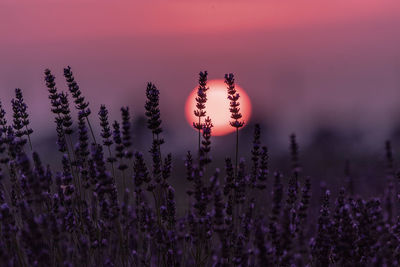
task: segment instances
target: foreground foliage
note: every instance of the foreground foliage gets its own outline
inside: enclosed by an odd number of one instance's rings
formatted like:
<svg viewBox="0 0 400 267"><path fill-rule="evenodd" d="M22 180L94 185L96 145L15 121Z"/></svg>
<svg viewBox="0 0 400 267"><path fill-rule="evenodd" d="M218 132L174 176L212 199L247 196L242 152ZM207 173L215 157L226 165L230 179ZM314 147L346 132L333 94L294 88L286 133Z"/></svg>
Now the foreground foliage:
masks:
<svg viewBox="0 0 400 267"><path fill-rule="evenodd" d="M322 195L319 188L311 189L310 179L304 176L299 163L298 147L295 136L291 136L292 171L288 178L277 172L270 175L268 166L269 158L268 149L260 143L260 127L255 125L250 164L238 158L238 130L246 123L241 120L239 99L232 74L226 74L227 96L231 102L232 126L236 128L236 151L234 159L226 158L223 174L210 168L211 154L212 121L206 114L207 72L200 72L196 115L199 119L193 126L198 132L198 153L188 152L185 161L186 179L192 186L185 192L176 192L171 184L172 156L162 154L163 139L159 106L159 91L153 83L147 84L145 110L149 132L153 135L149 152L151 163L146 163L146 157L132 147L130 111L128 107L121 108L121 122L109 123L107 107L102 106L97 114L102 133L96 137L91 125L93 115L73 75L71 68L67 67L64 72L70 95L57 89L54 77L49 70L45 70L45 82L49 92L51 111L54 115L61 168L45 165L35 150L27 108L20 89L16 89L16 97L12 101L13 120L8 124L0 104L0 266L314 266L394 266L400 263L400 221L396 214L394 198L396 194L391 146L387 142L387 189L383 197L367 199L354 195L354 184L350 178L336 197L332 198L329 190L322 185ZM314 207L310 204L311 192L321 195L320 207L313 212L319 216L308 217ZM187 194L190 201L181 210L174 201L176 193ZM79 113L75 128L70 107L71 100Z"/></svg>

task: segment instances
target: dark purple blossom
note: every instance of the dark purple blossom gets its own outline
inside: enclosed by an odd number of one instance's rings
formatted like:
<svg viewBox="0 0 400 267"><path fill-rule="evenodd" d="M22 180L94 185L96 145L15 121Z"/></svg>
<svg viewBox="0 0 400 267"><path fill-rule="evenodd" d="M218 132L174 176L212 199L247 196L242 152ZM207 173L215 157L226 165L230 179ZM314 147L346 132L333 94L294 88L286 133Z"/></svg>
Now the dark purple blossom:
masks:
<svg viewBox="0 0 400 267"><path fill-rule="evenodd" d="M33 132L33 131L29 126L30 122L29 120L29 116L27 110L27 106L25 103L23 98L21 89L17 88L15 90L15 99L12 99L11 104L12 102L13 116L13 123L12 125L15 131L15 136L20 138L22 142L22 136L27 136L28 140L31 149L32 151L32 145L31 141L30 136Z"/></svg>
<svg viewBox="0 0 400 267"><path fill-rule="evenodd" d="M308 177L300 169L298 144L294 135L290 137L291 167L281 169L286 162L274 157L261 142L260 126L256 125L250 150L238 161L238 130L236 137L236 165L227 157L223 171L210 169L221 163L220 159L211 160L211 121L205 115L207 72L200 73L196 115L205 119L198 124L201 135L198 160L194 161L191 152L186 153L185 166L175 167L176 163L171 154L163 155L161 149L163 143L159 104L159 90L150 82L147 88L145 110L152 139L150 151L144 154L135 150L132 134L136 129L132 124L128 107L121 108L122 121L109 124L107 108L101 105L99 113L102 143L90 145L88 131L94 136L88 118L90 110L69 68L65 70L69 91L80 114L74 130L67 94L57 90L54 77L49 70L45 70L45 80L51 102L51 111L55 115L58 148L63 154L58 165L50 156L36 152L28 153L24 145L29 122L25 103L18 89L13 103L14 118L11 125L7 125L4 108L0 107L0 266L11 266L398 266L400 262L400 218L399 202L394 201L400 187L393 178L400 176L396 169L396 155L390 142L386 143L386 165L376 161L382 172L377 174L384 182L376 188L382 192L378 197L369 196L365 190L368 181L361 177L365 184L355 183L357 172L351 173L347 164L344 176L322 185L321 204L316 204L318 196L311 187L311 180L321 177ZM231 104L232 125L237 130L242 127L239 105L233 75L229 74L226 78ZM268 180L270 170L279 168L272 180ZM338 191L333 182L343 183ZM252 161L246 164L246 156ZM115 160L119 168L114 170Z"/></svg>

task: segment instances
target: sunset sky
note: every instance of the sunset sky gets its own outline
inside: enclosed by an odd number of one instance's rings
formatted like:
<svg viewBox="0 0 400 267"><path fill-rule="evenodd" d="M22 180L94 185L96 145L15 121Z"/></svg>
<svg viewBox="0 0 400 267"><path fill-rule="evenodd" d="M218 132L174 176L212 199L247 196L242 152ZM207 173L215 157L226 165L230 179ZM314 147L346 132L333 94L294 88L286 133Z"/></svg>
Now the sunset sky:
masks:
<svg viewBox="0 0 400 267"><path fill-rule="evenodd" d="M184 103L197 81L199 71L208 70L210 78L222 78L226 72L234 72L238 82L247 92L253 104L253 120L267 121L285 137L293 131L306 135L319 125L331 124L341 129L361 128L373 138L385 138L394 123L400 123L400 2L396 0L342 0L332 1L310 0L262 0L258 1L192 0L173 1L93 0L0 0L0 98L7 108L15 86L23 89L36 129L51 124L46 90L43 80L43 70L48 67L54 71L60 89L66 89L61 68L70 65L94 112L103 103L113 108L112 116L116 116L120 105L129 105L135 115L143 113L146 82L153 81L161 91L161 104L164 121L171 127L180 127L183 133L191 131L184 117Z"/></svg>

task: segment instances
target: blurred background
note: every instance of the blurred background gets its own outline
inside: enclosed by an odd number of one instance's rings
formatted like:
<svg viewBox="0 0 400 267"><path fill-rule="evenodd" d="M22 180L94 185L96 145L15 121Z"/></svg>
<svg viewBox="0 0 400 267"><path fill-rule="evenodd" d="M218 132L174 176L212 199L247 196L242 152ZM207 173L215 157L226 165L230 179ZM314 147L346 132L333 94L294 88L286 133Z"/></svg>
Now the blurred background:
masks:
<svg viewBox="0 0 400 267"><path fill-rule="evenodd" d="M400 25L400 2L396 0L339 0L335 1L303 0L290 1L264 0L237 1L233 0L130 1L125 0L1 0L0 5L0 99L9 112L14 88L18 87L22 89L29 108L34 134L40 149L53 148L54 125L43 77L44 68L50 68L56 76L57 87L62 90L67 90L62 73L64 67L70 65L80 86L91 105L94 121L100 104L107 104L113 120L119 118L119 106L130 106L135 126L134 133L137 147L146 151L150 145L143 117L146 85L148 81L154 82L161 91L161 107L166 139L165 149L174 153L180 162L186 150L196 150L196 133L185 120L184 105L187 97L196 85L199 71L208 70L210 79L223 78L224 73L233 72L239 85L246 90L253 103L253 116L241 133L241 149L243 156L248 156L251 144L252 125L257 122L261 124L263 141L270 149L277 166L289 163L278 160L288 154L290 133L297 133L303 157L303 165L312 167L313 176L326 176L329 168L331 176L340 176L343 171L345 158L359 163L365 176L369 173L369 168L381 168L384 160L384 141L389 139L400 146L400 36L398 32ZM213 138L215 157L220 158L218 151L233 154L234 135Z"/></svg>

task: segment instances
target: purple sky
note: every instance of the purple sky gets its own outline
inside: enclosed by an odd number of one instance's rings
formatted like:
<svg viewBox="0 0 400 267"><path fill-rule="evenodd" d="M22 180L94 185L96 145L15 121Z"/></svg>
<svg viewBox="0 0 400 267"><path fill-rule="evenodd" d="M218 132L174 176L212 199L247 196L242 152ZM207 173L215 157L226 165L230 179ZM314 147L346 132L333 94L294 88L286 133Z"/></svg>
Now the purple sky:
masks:
<svg viewBox="0 0 400 267"><path fill-rule="evenodd" d="M61 68L70 64L77 80L96 112L101 102L113 108L112 115L117 116L119 105L129 105L135 114L143 114L144 94L147 81L154 81L161 91L161 102L164 121L171 127L179 127L181 136L191 130L183 117L185 99L196 84L198 71L208 69L210 78L222 78L226 72L234 72L238 82L248 93L253 102L254 114L260 114L258 120L270 120L286 142L288 134L294 131L305 136L318 124L332 124L340 128L361 128L369 137L384 139L394 122L400 121L400 2L396 0L345 0L333 1L309 0L284 1L272 0L248 1L229 1L219 0L187 1L57 0L1 0L0 8L0 98L7 108L15 86L22 88L30 108L35 129L40 133L52 122L42 72L47 66L56 74L59 89L66 89Z"/></svg>

